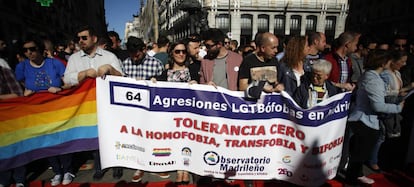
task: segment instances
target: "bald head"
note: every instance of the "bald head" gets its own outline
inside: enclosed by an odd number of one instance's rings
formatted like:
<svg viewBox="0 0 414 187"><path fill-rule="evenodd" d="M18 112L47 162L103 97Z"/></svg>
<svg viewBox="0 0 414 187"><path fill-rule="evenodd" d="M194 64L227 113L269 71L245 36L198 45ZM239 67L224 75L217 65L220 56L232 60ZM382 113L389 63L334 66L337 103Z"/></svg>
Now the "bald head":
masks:
<svg viewBox="0 0 414 187"><path fill-rule="evenodd" d="M265 59L269 59L274 58L277 52L278 52L277 48L279 44L278 38L273 34L268 32L266 32L259 35L256 41L258 43L256 43L258 51L258 55L263 57Z"/></svg>

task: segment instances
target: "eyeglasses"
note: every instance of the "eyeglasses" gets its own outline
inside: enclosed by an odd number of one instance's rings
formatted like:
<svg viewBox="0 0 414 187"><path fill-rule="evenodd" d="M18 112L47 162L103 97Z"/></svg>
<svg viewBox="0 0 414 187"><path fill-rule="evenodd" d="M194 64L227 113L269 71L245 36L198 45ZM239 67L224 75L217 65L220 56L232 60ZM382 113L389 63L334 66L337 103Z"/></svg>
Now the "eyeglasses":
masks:
<svg viewBox="0 0 414 187"><path fill-rule="evenodd" d="M224 42L224 44L230 44L230 42Z"/></svg>
<svg viewBox="0 0 414 187"><path fill-rule="evenodd" d="M179 53L186 54L187 54L187 51L185 50L174 50L175 55L176 54L181 54Z"/></svg>
<svg viewBox="0 0 414 187"><path fill-rule="evenodd" d="M320 73L313 72L312 75L312 77L318 79L316 80L321 80L323 76L323 74L318 74Z"/></svg>
<svg viewBox="0 0 414 187"><path fill-rule="evenodd" d="M81 40L87 40L88 38L88 36L78 36L78 38L76 38L80 41Z"/></svg>
<svg viewBox="0 0 414 187"><path fill-rule="evenodd" d="M208 50L209 49L210 49L217 45L216 43L210 44L212 45L205 43L204 44Z"/></svg>
<svg viewBox="0 0 414 187"><path fill-rule="evenodd" d="M31 47L23 48L24 52L27 52L29 50L31 52L36 52L37 51L37 47L33 46L35 47Z"/></svg>

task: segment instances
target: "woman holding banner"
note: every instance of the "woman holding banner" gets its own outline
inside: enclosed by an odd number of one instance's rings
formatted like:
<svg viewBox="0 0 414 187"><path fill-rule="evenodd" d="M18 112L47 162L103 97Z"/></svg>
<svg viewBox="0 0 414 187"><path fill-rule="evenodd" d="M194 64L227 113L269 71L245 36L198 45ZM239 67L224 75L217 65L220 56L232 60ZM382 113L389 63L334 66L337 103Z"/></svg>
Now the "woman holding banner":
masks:
<svg viewBox="0 0 414 187"><path fill-rule="evenodd" d="M163 71L163 72L160 76L150 79L154 82L158 80L159 81L178 82L182 82L197 83L196 81L192 80L188 66L189 64L189 56L187 55L187 51L185 43L181 41L173 43L170 47L168 51L169 56L168 59L167 69ZM180 185L184 185L189 184L190 180L189 172L180 169L177 173L176 184Z"/></svg>

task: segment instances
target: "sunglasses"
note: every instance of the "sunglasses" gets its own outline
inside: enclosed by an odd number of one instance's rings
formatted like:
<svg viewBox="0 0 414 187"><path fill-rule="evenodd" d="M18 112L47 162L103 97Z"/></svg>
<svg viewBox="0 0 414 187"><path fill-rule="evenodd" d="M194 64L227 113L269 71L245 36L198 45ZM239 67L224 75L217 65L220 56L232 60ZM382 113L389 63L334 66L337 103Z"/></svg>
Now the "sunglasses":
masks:
<svg viewBox="0 0 414 187"><path fill-rule="evenodd" d="M37 51L37 47L30 47L26 48L23 48L24 52L30 51L31 52L36 52Z"/></svg>
<svg viewBox="0 0 414 187"><path fill-rule="evenodd" d="M230 42L223 42L226 44L230 44Z"/></svg>
<svg viewBox="0 0 414 187"><path fill-rule="evenodd" d="M204 45L205 45L207 49L210 49L217 45L217 44L214 43L210 45L210 44L205 43Z"/></svg>
<svg viewBox="0 0 414 187"><path fill-rule="evenodd" d="M176 54L178 54L183 53L181 54L185 54L188 52L185 50L174 50L175 55Z"/></svg>
<svg viewBox="0 0 414 187"><path fill-rule="evenodd" d="M80 41L81 40L87 40L88 38L88 36L79 36L76 38Z"/></svg>

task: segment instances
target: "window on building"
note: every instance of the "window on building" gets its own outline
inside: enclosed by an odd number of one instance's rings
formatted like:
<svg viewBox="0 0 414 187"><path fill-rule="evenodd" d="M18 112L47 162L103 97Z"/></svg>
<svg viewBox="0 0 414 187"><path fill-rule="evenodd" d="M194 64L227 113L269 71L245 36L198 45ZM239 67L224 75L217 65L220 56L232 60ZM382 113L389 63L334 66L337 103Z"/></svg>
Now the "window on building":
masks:
<svg viewBox="0 0 414 187"><path fill-rule="evenodd" d="M283 16L275 16L275 29L284 29L285 27L285 17Z"/></svg>
<svg viewBox="0 0 414 187"><path fill-rule="evenodd" d="M285 16L283 15L276 15L274 21L275 19L274 28L274 34L279 35L284 35L285 33Z"/></svg>
<svg viewBox="0 0 414 187"><path fill-rule="evenodd" d="M269 30L269 16L267 15L259 15L258 18L258 24L257 22L258 28L258 32L268 32Z"/></svg>
<svg viewBox="0 0 414 187"><path fill-rule="evenodd" d="M326 16L325 30L334 30L335 28L335 17L331 16L327 17Z"/></svg>
<svg viewBox="0 0 414 187"><path fill-rule="evenodd" d="M292 17L291 15L290 26L290 34L293 35L300 35L301 29L301 16L297 15L293 15Z"/></svg>
<svg viewBox="0 0 414 187"><path fill-rule="evenodd" d="M333 40L335 37L336 18L335 16L328 16L326 17L325 26L325 35L327 39L327 41L333 41Z"/></svg>
<svg viewBox="0 0 414 187"><path fill-rule="evenodd" d="M292 16L291 19L290 24L290 28L294 30L300 29L300 16Z"/></svg>
<svg viewBox="0 0 414 187"><path fill-rule="evenodd" d="M252 15L244 14L245 15L241 15L241 29L251 29L252 27Z"/></svg>
<svg viewBox="0 0 414 187"><path fill-rule="evenodd" d="M307 32L312 31L316 31L316 29L317 17L315 16L307 16L306 19L306 30Z"/></svg>
<svg viewBox="0 0 414 187"><path fill-rule="evenodd" d="M253 16L249 14L242 14L241 17L241 25L240 23L241 29L240 40L240 44L245 44L251 41L253 36L252 35L252 24Z"/></svg>
<svg viewBox="0 0 414 187"><path fill-rule="evenodd" d="M228 29L229 25L229 15L227 14L221 14L217 16L216 20L216 24L217 28L222 29Z"/></svg>

